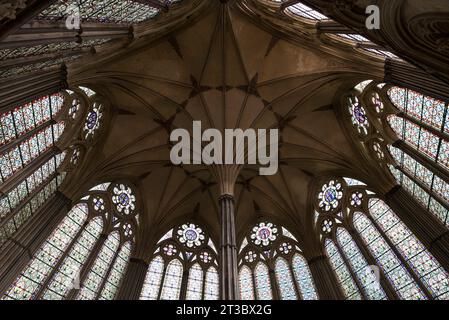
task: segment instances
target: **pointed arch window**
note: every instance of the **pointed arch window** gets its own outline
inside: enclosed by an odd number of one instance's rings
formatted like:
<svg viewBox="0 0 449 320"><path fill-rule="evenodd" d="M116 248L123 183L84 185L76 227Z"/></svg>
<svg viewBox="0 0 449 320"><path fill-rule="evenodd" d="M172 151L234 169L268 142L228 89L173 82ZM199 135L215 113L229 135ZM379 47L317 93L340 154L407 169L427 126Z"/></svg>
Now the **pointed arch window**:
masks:
<svg viewBox="0 0 449 320"><path fill-rule="evenodd" d="M0 200L0 247L9 238L13 236L22 225L54 194L65 178L65 172L60 172L60 167L66 156L66 152L61 152L54 146L63 135L66 124L61 110L66 108L68 101L68 95L65 91L45 96L0 114L0 186L2 193Z"/></svg>
<svg viewBox="0 0 449 320"><path fill-rule="evenodd" d="M317 296L316 289L307 263L300 248L297 239L285 227L279 227L273 223L268 221L262 221L253 226L249 235L243 240L239 250L239 281L241 300L270 300L274 299L291 300L303 299L304 300L317 300Z"/></svg>
<svg viewBox="0 0 449 320"><path fill-rule="evenodd" d="M409 89L385 84L380 84L373 81L367 81L368 84L362 87L358 86L350 95L350 99L357 99L359 106L364 109L366 118L371 128L365 135L360 137L373 158L382 166L391 173L398 183L406 190L428 211L435 216L444 224L449 227L449 130L449 120L448 103L439 100ZM392 145L386 142L393 141Z"/></svg>
<svg viewBox="0 0 449 320"><path fill-rule="evenodd" d="M217 251L212 241L199 225L191 222L187 222L172 229L168 232L159 240L158 245L149 266L140 297L141 300L176 300L180 299L195 300L217 300L219 297L219 282L217 258Z"/></svg>
<svg viewBox="0 0 449 320"><path fill-rule="evenodd" d="M390 208L363 184L354 179L334 178L328 181L323 182L323 186L317 194L316 209L316 229L319 233L321 241L345 295L347 299L372 299L379 300L395 298L410 300L439 299L445 299L449 293L449 275L432 255L399 219ZM324 201L331 202L336 200L332 209L327 211L323 209L322 203L324 194L328 195ZM327 190L329 184L341 191L343 195L337 200L335 194Z"/></svg>
<svg viewBox="0 0 449 320"><path fill-rule="evenodd" d="M3 299L46 299L50 300L71 299L114 299L126 269L134 241L134 235L137 224L138 215L136 210L134 190L129 186L122 183L108 183L93 188L87 194L68 214L36 253L17 279L7 291ZM125 207L129 208L125 213L122 209ZM121 199L120 203L116 201L116 197Z"/></svg>

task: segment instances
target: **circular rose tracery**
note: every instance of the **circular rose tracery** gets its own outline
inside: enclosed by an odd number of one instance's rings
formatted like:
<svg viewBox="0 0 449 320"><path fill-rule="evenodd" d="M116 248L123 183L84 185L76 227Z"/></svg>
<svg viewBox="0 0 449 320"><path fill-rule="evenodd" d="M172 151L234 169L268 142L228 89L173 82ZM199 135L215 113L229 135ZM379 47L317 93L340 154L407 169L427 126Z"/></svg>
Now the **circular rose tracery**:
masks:
<svg viewBox="0 0 449 320"><path fill-rule="evenodd" d="M278 228L274 225L275 224L262 222L257 225L253 227L251 235L251 240L257 245L267 246L271 243L275 241L277 238Z"/></svg>

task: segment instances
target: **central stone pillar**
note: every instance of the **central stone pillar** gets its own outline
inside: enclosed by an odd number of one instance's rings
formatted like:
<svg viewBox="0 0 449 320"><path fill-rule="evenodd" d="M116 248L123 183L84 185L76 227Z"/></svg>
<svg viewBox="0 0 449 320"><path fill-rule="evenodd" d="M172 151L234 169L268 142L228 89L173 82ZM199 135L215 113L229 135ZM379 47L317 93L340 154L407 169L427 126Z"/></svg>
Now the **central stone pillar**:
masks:
<svg viewBox="0 0 449 320"><path fill-rule="evenodd" d="M234 165L221 165L213 167L213 172L218 183L219 189L220 227L221 228L219 257L220 261L220 287L222 300L240 300L238 281L238 264L235 215L234 188L236 180L241 167Z"/></svg>
<svg viewBox="0 0 449 320"><path fill-rule="evenodd" d="M238 277L237 267L238 263L237 258L237 249L235 227L234 197L230 195L222 195L219 199L221 219L221 235L220 256L221 266L220 271L221 295L221 299L226 300L239 300Z"/></svg>

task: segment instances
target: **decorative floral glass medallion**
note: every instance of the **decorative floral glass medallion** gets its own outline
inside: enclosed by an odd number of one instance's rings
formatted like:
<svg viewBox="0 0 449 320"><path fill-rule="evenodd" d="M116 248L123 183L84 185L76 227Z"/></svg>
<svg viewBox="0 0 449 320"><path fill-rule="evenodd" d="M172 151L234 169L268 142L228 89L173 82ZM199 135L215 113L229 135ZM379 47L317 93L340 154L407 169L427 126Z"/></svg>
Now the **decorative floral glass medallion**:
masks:
<svg viewBox="0 0 449 320"><path fill-rule="evenodd" d="M79 148L75 148L74 150L73 148L72 154L70 159L70 163L73 165L75 165L77 163L80 156L80 152Z"/></svg>
<svg viewBox="0 0 449 320"><path fill-rule="evenodd" d="M353 125L356 126L360 134L367 135L368 131L369 124L365 109L362 107L358 98L352 95L349 99L349 112L350 112Z"/></svg>
<svg viewBox="0 0 449 320"><path fill-rule="evenodd" d="M289 243L285 242L281 244L279 248L279 251L286 255L290 253L292 250L292 245Z"/></svg>
<svg viewBox="0 0 449 320"><path fill-rule="evenodd" d="M255 261L257 257L257 254L253 251L249 251L245 254L244 258L246 262L251 263Z"/></svg>
<svg viewBox="0 0 449 320"><path fill-rule="evenodd" d="M276 240L278 231L277 227L271 223L268 223L262 222L257 225L253 227L252 231L251 236L252 241L257 245L268 246L268 245Z"/></svg>
<svg viewBox="0 0 449 320"><path fill-rule="evenodd" d="M130 187L125 186L124 184L118 184L120 185L114 187L113 190L113 194L114 194L112 198L113 203L116 204L116 209L117 207L118 212L122 213L122 212L127 215L132 211L135 209L135 201L136 199Z"/></svg>
<svg viewBox="0 0 449 320"><path fill-rule="evenodd" d="M72 103L69 109L69 117L73 119L75 119L77 114L77 112L80 108L80 103L78 99L74 99L73 98Z"/></svg>
<svg viewBox="0 0 449 320"><path fill-rule="evenodd" d="M377 113L382 113L384 109L384 105L378 93L376 92L374 93L373 93L371 97L371 101Z"/></svg>
<svg viewBox="0 0 449 320"><path fill-rule="evenodd" d="M203 263L207 264L211 262L213 258L207 251L203 251L205 252L200 253L200 259Z"/></svg>
<svg viewBox="0 0 449 320"><path fill-rule="evenodd" d="M132 227L130 223L124 223L122 226L124 234L127 237L129 237L133 235L133 232Z"/></svg>
<svg viewBox="0 0 449 320"><path fill-rule="evenodd" d="M329 219L325 219L324 221L323 219L322 226L322 232L326 234L330 233L332 229L333 223L333 221Z"/></svg>
<svg viewBox="0 0 449 320"><path fill-rule="evenodd" d="M99 211L103 211L105 208L105 202L103 198L97 196L93 198L92 203L93 201L94 210Z"/></svg>
<svg viewBox="0 0 449 320"><path fill-rule="evenodd" d="M376 155L379 160L383 160L385 157L385 155L379 142L375 141L373 144L373 149L376 154Z"/></svg>
<svg viewBox="0 0 449 320"><path fill-rule="evenodd" d="M357 207L361 205L363 198L363 194L360 192L356 192L351 195L351 197L350 202L351 206Z"/></svg>
<svg viewBox="0 0 449 320"><path fill-rule="evenodd" d="M172 244L168 244L164 246L163 249L164 254L166 254L168 256L172 256L176 254L177 252L177 248Z"/></svg>
<svg viewBox="0 0 449 320"><path fill-rule="evenodd" d="M203 243L205 238L204 233L201 228L200 228L194 224L190 223L191 224L186 224L182 225L180 229L177 232L178 236L178 240L183 244L190 248L199 246Z"/></svg>
<svg viewBox="0 0 449 320"><path fill-rule="evenodd" d="M92 109L88 114L85 123L84 129L85 133L85 137L86 139L92 137L95 133L100 127L100 121L103 115L102 112L102 105L97 103L94 103L94 105Z"/></svg>
<svg viewBox="0 0 449 320"><path fill-rule="evenodd" d="M324 184L322 187L322 191L319 193L318 198L320 199L319 206L322 209L327 212L338 207L339 201L343 196L342 187L341 183L336 182L335 180L331 180L328 184Z"/></svg>

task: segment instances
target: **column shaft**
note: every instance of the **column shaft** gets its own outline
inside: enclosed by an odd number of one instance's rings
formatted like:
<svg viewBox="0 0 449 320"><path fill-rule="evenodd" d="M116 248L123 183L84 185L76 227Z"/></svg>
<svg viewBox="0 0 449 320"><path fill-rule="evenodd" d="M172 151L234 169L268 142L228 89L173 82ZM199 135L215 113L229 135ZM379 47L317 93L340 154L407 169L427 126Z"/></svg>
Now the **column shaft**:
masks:
<svg viewBox="0 0 449 320"><path fill-rule="evenodd" d="M221 215L221 235L220 258L220 273L221 295L221 299L226 300L237 300L240 298L238 286L237 255L235 224L234 199L233 196L227 195L223 195L219 200Z"/></svg>

